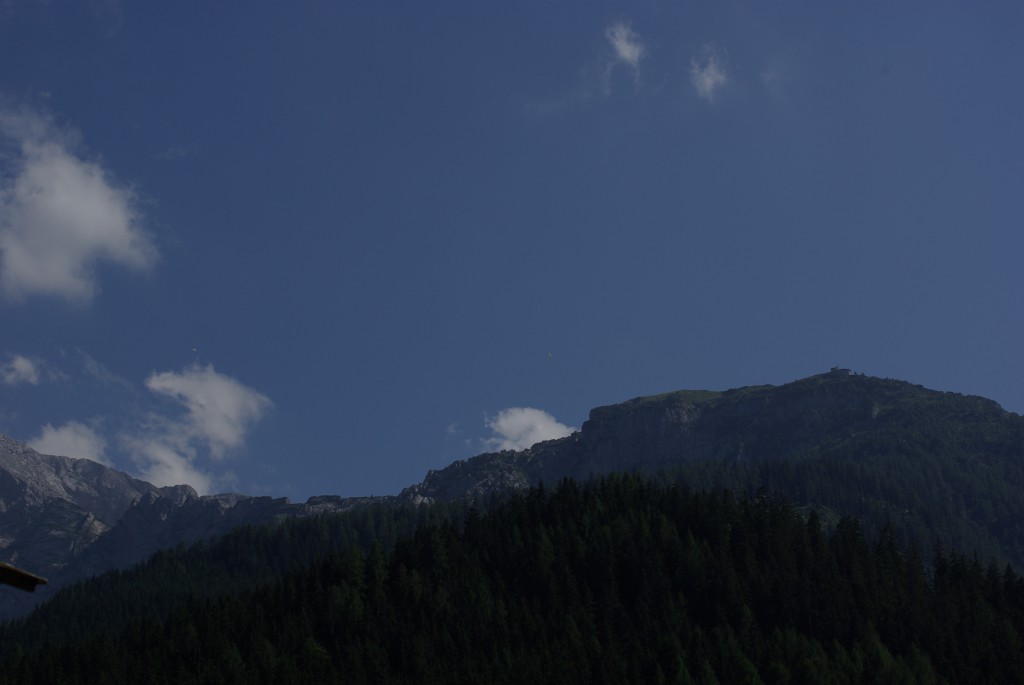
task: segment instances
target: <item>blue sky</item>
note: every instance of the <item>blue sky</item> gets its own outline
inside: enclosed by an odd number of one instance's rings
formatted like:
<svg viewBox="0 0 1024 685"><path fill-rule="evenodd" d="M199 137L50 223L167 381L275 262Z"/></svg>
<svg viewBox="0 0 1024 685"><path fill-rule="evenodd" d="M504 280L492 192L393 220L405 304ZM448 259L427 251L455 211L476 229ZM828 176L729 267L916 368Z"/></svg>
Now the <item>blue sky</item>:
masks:
<svg viewBox="0 0 1024 685"><path fill-rule="evenodd" d="M840 365L867 373L995 399L1009 411L1023 412L1024 93L1020 3L912 2L300 2L146 3L27 1L0 3L0 431L45 451L94 458L161 485L187 481L201 490L289 496L392 494L436 468L490 449L518 447L580 427L591 407L675 389L784 383Z"/></svg>

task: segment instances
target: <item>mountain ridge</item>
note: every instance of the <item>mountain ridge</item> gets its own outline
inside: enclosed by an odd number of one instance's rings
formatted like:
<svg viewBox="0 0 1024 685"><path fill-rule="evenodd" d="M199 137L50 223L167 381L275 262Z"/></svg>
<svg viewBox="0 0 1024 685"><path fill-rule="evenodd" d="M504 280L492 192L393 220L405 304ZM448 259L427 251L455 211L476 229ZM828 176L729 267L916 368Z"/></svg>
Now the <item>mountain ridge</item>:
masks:
<svg viewBox="0 0 1024 685"><path fill-rule="evenodd" d="M284 517L340 512L372 503L419 505L439 501L474 500L568 478L579 480L621 471L655 474L676 470L674 477L700 488L777 489L799 505L876 519L895 516L907 529L904 539L927 543L929 533L957 526L951 537L955 545L978 544L1001 559L1024 563L1024 419L986 398L932 390L903 381L876 378L838 369L785 384L750 386L723 391L681 390L593 408L580 430L564 438L539 443L525 450L486 453L428 472L423 480L394 496L351 498L323 495L298 504L279 498L226 494L200 497L190 486L157 487L87 460L42 455L16 441L0 436L0 556L51 578L52 583L34 596L0 596L0 618L18 615L62 586L89 575L138 563L159 549L223 534L239 525L268 523ZM836 492L830 481L861 489L861 493Z"/></svg>
<svg viewBox="0 0 1024 685"><path fill-rule="evenodd" d="M1017 416L987 398L929 389L903 381L865 376L839 369L778 386L768 385L748 386L724 391L684 390L634 398L625 402L593 408L580 430L567 437L536 444L526 450L485 453L429 472L423 482L404 489L402 495L422 501L459 496L476 496L498 483L521 488L541 481L554 482L566 477L579 479L619 470L655 470L682 462L710 460L776 459L823 448L823 443L852 438L905 419L910 404L923 400L934 403L953 402L965 421ZM472 473L484 471L479 483L472 482ZM487 469L503 474L498 479Z"/></svg>
<svg viewBox="0 0 1024 685"><path fill-rule="evenodd" d="M306 503L292 503L286 498L259 497L237 494L200 496L189 484L159 487L88 459L41 454L27 445L0 434L0 560L19 565L48 578L49 583L30 594L0 593L0 618L10 618L24 613L68 584L95 574L128 567L165 548L223 534L240 525L266 523L284 516L304 516L345 510L377 500L372 497L345 498L326 496L311 499Z"/></svg>

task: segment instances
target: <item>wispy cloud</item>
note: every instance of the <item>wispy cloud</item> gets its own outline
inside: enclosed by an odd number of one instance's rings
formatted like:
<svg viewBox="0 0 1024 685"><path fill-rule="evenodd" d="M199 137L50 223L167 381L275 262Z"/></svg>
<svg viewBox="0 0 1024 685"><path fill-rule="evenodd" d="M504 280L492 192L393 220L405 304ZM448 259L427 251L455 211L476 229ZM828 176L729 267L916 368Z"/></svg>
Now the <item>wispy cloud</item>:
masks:
<svg viewBox="0 0 1024 685"><path fill-rule="evenodd" d="M690 75L692 84L700 98L713 103L718 93L729 81L727 66L727 52L713 44L706 44L700 56L691 59Z"/></svg>
<svg viewBox="0 0 1024 685"><path fill-rule="evenodd" d="M131 451L144 479L158 486L188 483L204 494L219 480L208 468L209 464L224 459L227 454L243 445L248 431L273 405L266 396L230 377L219 373L211 366L192 365L180 372L154 373L147 378L146 387L154 393L173 401L183 413L173 416L153 412L144 426L122 437L123 444Z"/></svg>
<svg viewBox="0 0 1024 685"><path fill-rule="evenodd" d="M91 0L90 4L93 12L96 17L106 22L107 26L107 34L109 38L123 26L123 9L121 0Z"/></svg>
<svg viewBox="0 0 1024 685"><path fill-rule="evenodd" d="M77 350L82 359L82 372L88 377L102 385L116 386L128 391L132 391L134 387L132 383L109 369L88 353L82 350Z"/></svg>
<svg viewBox="0 0 1024 685"><path fill-rule="evenodd" d="M0 157L2 183L0 187L0 295L17 302L31 295L48 295L79 303L89 303L98 291L96 268L104 262L142 271L151 268L157 259L157 250L144 229L133 189L115 184L100 163L82 158L78 152L77 134L57 128L48 116L23 107L0 109L0 143L11 152Z"/></svg>
<svg viewBox="0 0 1024 685"><path fill-rule="evenodd" d="M526 105L525 112L533 117L543 117L587 105L593 101L610 96L612 92L613 71L620 64L627 66L633 71L634 80L639 82L641 61L647 56L648 50L640 35L632 29L631 24L625 21L617 21L605 28L605 36L612 49L612 55L603 54L581 68L579 82L572 88L551 99L531 102Z"/></svg>
<svg viewBox="0 0 1024 685"><path fill-rule="evenodd" d="M193 144L187 145L173 145L161 151L155 155L155 159L163 161L175 161L186 158L195 156L199 154L199 147Z"/></svg>
<svg viewBox="0 0 1024 685"><path fill-rule="evenodd" d="M560 423L551 415L542 410L526 407L514 407L501 410L497 415L486 419L486 426L493 431L494 435L484 441L486 448L494 450L523 450L539 442L560 438L571 434L575 429Z"/></svg>
<svg viewBox="0 0 1024 685"><path fill-rule="evenodd" d="M765 90L777 101L781 102L786 100L791 87L795 85L799 75L799 67L789 58L785 56L778 56L771 59L760 73L760 81Z"/></svg>
<svg viewBox="0 0 1024 685"><path fill-rule="evenodd" d="M638 34L634 31L629 23L620 21L613 24L606 29L605 35L615 52L616 60L630 66L634 71L635 76L639 77L639 70L640 62L645 56L648 50Z"/></svg>
<svg viewBox="0 0 1024 685"><path fill-rule="evenodd" d="M43 375L38 363L27 357L15 354L6 362L0 365L0 382L6 385L14 385L25 384L36 385L40 383Z"/></svg>
<svg viewBox="0 0 1024 685"><path fill-rule="evenodd" d="M88 459L109 466L111 462L105 457L106 441L97 432L85 424L75 421L70 421L59 427L54 427L48 423L43 427L40 435L32 439L27 444L40 453L46 454Z"/></svg>
<svg viewBox="0 0 1024 685"><path fill-rule="evenodd" d="M0 384L13 386L22 384L37 385L41 383L65 380L66 376L58 369L43 359L17 354L10 354L6 362L0 363Z"/></svg>
<svg viewBox="0 0 1024 685"><path fill-rule="evenodd" d="M532 118L542 119L584 106L593 99L596 93L607 92L608 88L608 74L594 76L585 69L582 74L580 84L572 90L551 99L527 102L524 108L524 113Z"/></svg>
<svg viewBox="0 0 1024 685"><path fill-rule="evenodd" d="M140 393L130 381L112 372L86 352L78 350L83 360L83 373L91 392L99 393L105 406L131 407L126 415L103 416L87 422L69 421L57 427L48 422L29 443L40 452L90 459L110 466L115 459L128 458L127 469L134 475L158 486L189 484L203 495L232 483L234 476L224 468L226 461L243 447L251 430L273 406L271 400L263 394L209 365L192 364L179 371L153 372L145 380L146 393ZM60 373L46 362L17 355L0 367L0 383L38 383L49 380L75 380Z"/></svg>

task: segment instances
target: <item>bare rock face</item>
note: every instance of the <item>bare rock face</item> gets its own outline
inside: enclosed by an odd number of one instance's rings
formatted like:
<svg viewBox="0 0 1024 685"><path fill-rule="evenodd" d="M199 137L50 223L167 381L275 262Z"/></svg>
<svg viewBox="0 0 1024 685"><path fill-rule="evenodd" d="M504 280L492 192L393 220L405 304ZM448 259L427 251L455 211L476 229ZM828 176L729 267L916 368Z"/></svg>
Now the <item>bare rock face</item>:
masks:
<svg viewBox="0 0 1024 685"><path fill-rule="evenodd" d="M129 507L141 497L159 492L154 486L89 460L39 454L24 444L0 435L0 556L13 563L31 564L35 572L45 575L58 571L72 558L113 527Z"/></svg>
<svg viewBox="0 0 1024 685"><path fill-rule="evenodd" d="M13 439L0 435L0 512L11 506L37 506L53 499L61 499L97 513L102 520L115 521L132 502L144 493L155 491L155 487L90 460L44 455Z"/></svg>

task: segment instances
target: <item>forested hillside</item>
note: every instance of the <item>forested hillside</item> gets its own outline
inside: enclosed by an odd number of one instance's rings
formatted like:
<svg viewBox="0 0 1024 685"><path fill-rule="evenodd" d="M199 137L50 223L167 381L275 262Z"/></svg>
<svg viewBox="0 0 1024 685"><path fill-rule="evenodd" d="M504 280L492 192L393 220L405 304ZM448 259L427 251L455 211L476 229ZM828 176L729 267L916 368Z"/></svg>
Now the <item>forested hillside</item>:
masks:
<svg viewBox="0 0 1024 685"><path fill-rule="evenodd" d="M277 524L243 525L223 537L163 550L145 562L125 571L113 571L69 586L27 616L0 625L0 654L18 646L31 647L47 643L59 645L100 633L116 634L132 621L162 619L187 600L229 596L277 582L282 576L308 567L331 554L352 549L367 551L376 546L389 551L397 540L411 536L419 526L450 520L461 521L469 505L457 502L418 507L379 504L344 512L304 518L283 517Z"/></svg>
<svg viewBox="0 0 1024 685"><path fill-rule="evenodd" d="M1013 571L939 549L926 551L935 570L927 571L920 550L901 551L890 528L869 539L856 521L844 517L827 536L816 514L803 515L770 494L753 497L651 485L634 476L615 476L583 487L570 481L515 496L492 509L421 525L389 550L352 543L272 584L231 596L191 599L160 620L146 620L61 646L39 645L11 649L0 666L4 683L148 682L152 683L425 682L934 683L1024 683L1024 581Z"/></svg>

